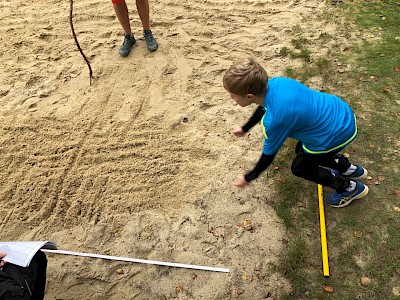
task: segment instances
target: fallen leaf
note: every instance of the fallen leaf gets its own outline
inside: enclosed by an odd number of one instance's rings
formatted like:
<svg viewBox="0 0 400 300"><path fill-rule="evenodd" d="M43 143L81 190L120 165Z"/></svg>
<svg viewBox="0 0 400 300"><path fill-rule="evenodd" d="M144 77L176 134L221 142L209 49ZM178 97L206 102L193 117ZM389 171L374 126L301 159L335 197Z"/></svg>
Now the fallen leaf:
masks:
<svg viewBox="0 0 400 300"><path fill-rule="evenodd" d="M286 181L287 180L283 178L279 178L279 180L281 183L285 183Z"/></svg>
<svg viewBox="0 0 400 300"><path fill-rule="evenodd" d="M354 230L354 236L358 238L359 238L363 236L363 232L361 231L356 230L355 232Z"/></svg>
<svg viewBox="0 0 400 300"><path fill-rule="evenodd" d="M373 76L371 76L369 77L370 81L377 81L377 77Z"/></svg>
<svg viewBox="0 0 400 300"><path fill-rule="evenodd" d="M343 154L344 157L349 158L350 156L350 154L346 152Z"/></svg>
<svg viewBox="0 0 400 300"><path fill-rule="evenodd" d="M243 222L243 226L245 227L246 226L251 225L251 220L247 219L246 218Z"/></svg>
<svg viewBox="0 0 400 300"><path fill-rule="evenodd" d="M395 193L398 198L400 198L400 190L396 190Z"/></svg>
<svg viewBox="0 0 400 300"><path fill-rule="evenodd" d="M366 179L368 180L372 180L373 177L371 176L367 176Z"/></svg>
<svg viewBox="0 0 400 300"><path fill-rule="evenodd" d="M197 275L195 274L193 274L192 277L193 280L197 279Z"/></svg>
<svg viewBox="0 0 400 300"><path fill-rule="evenodd" d="M360 77L359 80L363 82L366 82L367 80L366 81L365 77Z"/></svg>
<svg viewBox="0 0 400 300"><path fill-rule="evenodd" d="M383 182L385 180L385 176L378 176L378 180L381 182Z"/></svg>
<svg viewBox="0 0 400 300"><path fill-rule="evenodd" d="M280 168L278 166L274 166L273 169L274 170L278 170Z"/></svg>
<svg viewBox="0 0 400 300"><path fill-rule="evenodd" d="M361 283L363 286L367 286L371 283L371 279L367 277L362 277L361 279Z"/></svg>
<svg viewBox="0 0 400 300"><path fill-rule="evenodd" d="M400 296L400 287L396 287L398 286L392 288L392 293L396 296Z"/></svg>
<svg viewBox="0 0 400 300"><path fill-rule="evenodd" d="M254 228L253 227L251 220L247 219L245 220L244 220L243 224L243 228L246 230L250 231Z"/></svg>
<svg viewBox="0 0 400 300"><path fill-rule="evenodd" d="M381 89L384 91L382 92L389 93L391 90L389 86L385 86Z"/></svg>
<svg viewBox="0 0 400 300"><path fill-rule="evenodd" d="M119 276L120 275L124 274L124 273L123 269L117 269L116 272Z"/></svg>
<svg viewBox="0 0 400 300"><path fill-rule="evenodd" d="M400 207L394 207L394 211L399 212L400 212Z"/></svg>
<svg viewBox="0 0 400 300"><path fill-rule="evenodd" d="M383 20L381 21L386 21L387 20L385 16L384 15L381 19Z"/></svg>
<svg viewBox="0 0 400 300"><path fill-rule="evenodd" d="M334 292L334 288L333 287L328 285L324 285L324 290L329 293L333 293Z"/></svg>
<svg viewBox="0 0 400 300"><path fill-rule="evenodd" d="M180 293L183 289L183 286L179 285L178 284L175 288L176 293Z"/></svg>
<svg viewBox="0 0 400 300"><path fill-rule="evenodd" d="M396 66L392 69L394 69L394 71L399 72L400 70L400 66Z"/></svg>
<svg viewBox="0 0 400 300"><path fill-rule="evenodd" d="M239 295L243 294L245 290L241 288L240 288L238 289L237 290L237 294Z"/></svg>
<svg viewBox="0 0 400 300"><path fill-rule="evenodd" d="M119 237L121 234L121 229L120 228L116 228L114 231L115 236Z"/></svg>

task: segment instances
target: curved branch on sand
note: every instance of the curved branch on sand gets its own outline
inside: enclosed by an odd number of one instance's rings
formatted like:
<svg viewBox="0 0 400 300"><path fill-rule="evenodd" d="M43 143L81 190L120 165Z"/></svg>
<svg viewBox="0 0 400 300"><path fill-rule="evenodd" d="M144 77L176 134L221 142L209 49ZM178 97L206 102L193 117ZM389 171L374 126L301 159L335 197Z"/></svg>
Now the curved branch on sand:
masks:
<svg viewBox="0 0 400 300"><path fill-rule="evenodd" d="M93 74L89 60L87 58L83 52L80 46L78 41L74 30L72 18L73 14L73 0L70 0L70 13L69 17L70 25L75 42L77 46L87 65L88 65L90 78L90 84L91 86L91 81L93 77L92 73Z"/></svg>

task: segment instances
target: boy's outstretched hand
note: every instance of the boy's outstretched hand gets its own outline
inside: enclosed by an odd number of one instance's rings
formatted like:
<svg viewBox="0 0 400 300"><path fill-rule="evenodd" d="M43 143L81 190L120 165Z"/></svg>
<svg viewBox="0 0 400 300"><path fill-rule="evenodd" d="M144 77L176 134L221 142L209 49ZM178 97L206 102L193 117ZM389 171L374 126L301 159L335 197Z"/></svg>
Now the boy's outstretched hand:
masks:
<svg viewBox="0 0 400 300"><path fill-rule="evenodd" d="M240 126L236 127L236 128L232 130L232 134L236 136L237 137L242 137L245 133L242 128L243 127L239 127Z"/></svg>
<svg viewBox="0 0 400 300"><path fill-rule="evenodd" d="M241 188L247 187L248 183L245 179L244 175L242 175L238 177L233 183L236 187Z"/></svg>
<svg viewBox="0 0 400 300"><path fill-rule="evenodd" d="M0 264L0 268L4 266L6 262L5 262L2 260L1 259L5 257L5 256L8 254L4 252L0 252Z"/></svg>

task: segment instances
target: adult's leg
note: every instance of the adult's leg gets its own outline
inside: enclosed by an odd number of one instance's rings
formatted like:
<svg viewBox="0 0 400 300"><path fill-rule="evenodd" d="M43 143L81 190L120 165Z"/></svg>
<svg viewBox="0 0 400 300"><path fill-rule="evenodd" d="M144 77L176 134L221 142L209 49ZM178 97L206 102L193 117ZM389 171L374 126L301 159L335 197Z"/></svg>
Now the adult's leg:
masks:
<svg viewBox="0 0 400 300"><path fill-rule="evenodd" d="M131 31L131 29L128 10L125 0L112 0L113 6L118 19L123 28L125 34L124 35L124 40L119 50L120 55L124 57L128 56L130 53L133 46L136 42L136 41Z"/></svg>
<svg viewBox="0 0 400 300"><path fill-rule="evenodd" d="M143 29L143 35L145 39L147 47L147 49L151 52L152 52L158 49L158 44L156 40L153 35L152 31L150 30L149 17L149 4L148 0L136 0L136 4L139 16L141 20Z"/></svg>
<svg viewBox="0 0 400 300"><path fill-rule="evenodd" d="M149 18L149 4L148 0L136 0L136 5L140 19L141 19L143 30L148 30L150 29Z"/></svg>
<svg viewBox="0 0 400 300"><path fill-rule="evenodd" d="M345 171L351 165L343 155L343 158L338 156L337 153L333 153L318 155L309 154L303 151L300 141L296 146L296 154L291 167L292 172L294 175L319 184L330 187L341 193L350 186L350 180L338 174L334 174L329 170L321 166L333 168L333 167L340 168L339 172Z"/></svg>
<svg viewBox="0 0 400 300"><path fill-rule="evenodd" d="M125 33L125 35L131 34L131 29L128 10L125 0L112 0L114 10L119 21Z"/></svg>

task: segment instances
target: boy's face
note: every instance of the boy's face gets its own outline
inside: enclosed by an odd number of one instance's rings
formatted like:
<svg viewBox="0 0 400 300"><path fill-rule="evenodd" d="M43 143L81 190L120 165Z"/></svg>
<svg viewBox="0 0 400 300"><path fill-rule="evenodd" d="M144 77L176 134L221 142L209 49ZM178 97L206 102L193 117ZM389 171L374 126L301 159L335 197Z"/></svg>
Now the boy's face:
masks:
<svg viewBox="0 0 400 300"><path fill-rule="evenodd" d="M252 101L251 101L254 96L255 95L249 94L243 96L239 95L229 92L231 99L233 99L236 103L242 107L244 107L252 103Z"/></svg>

